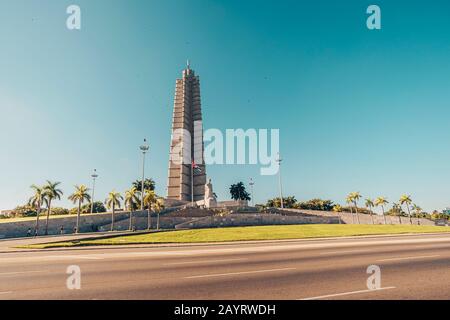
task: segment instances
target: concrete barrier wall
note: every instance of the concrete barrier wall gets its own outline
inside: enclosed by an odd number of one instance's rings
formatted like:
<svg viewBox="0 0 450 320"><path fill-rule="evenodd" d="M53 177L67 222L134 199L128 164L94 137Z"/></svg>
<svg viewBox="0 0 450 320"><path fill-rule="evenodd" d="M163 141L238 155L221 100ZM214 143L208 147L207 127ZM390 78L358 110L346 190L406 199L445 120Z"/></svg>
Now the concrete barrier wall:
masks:
<svg viewBox="0 0 450 320"><path fill-rule="evenodd" d="M28 229L31 229L34 236L36 220L26 220L28 221L4 222L0 223L0 238L8 238L23 237L27 236ZM101 227L111 223L111 213L104 213L100 214L80 215L80 232L93 232L101 230ZM65 235L73 233L76 223L76 215L67 215L67 216L49 219L48 234L53 235L60 234L60 229L63 225ZM39 235L45 234L46 217L44 216L40 216L39 223ZM117 222L128 219L130 213L126 212L119 212L115 214L115 221ZM143 215L147 213L145 212L135 212L136 215Z"/></svg>
<svg viewBox="0 0 450 320"><path fill-rule="evenodd" d="M307 224L338 224L340 220L336 217L306 216L287 216L276 214L241 214L237 213L224 216L218 216L199 218L192 221L177 225L175 229L184 229L207 228L221 227L244 226L273 225L284 225Z"/></svg>
<svg viewBox="0 0 450 320"><path fill-rule="evenodd" d="M159 224L160 229L174 229L176 225L189 222L198 218L190 217L168 217L160 216L160 226ZM146 230L148 225L148 220L147 216L142 215L138 216L133 216L132 222L132 226L134 226L136 230ZM129 218L128 218L116 223L115 224L115 230L129 230ZM151 225L152 229L155 229L157 225L157 217L152 215L151 221ZM99 231L106 231L110 230L110 223L101 227Z"/></svg>
<svg viewBox="0 0 450 320"><path fill-rule="evenodd" d="M100 214L80 215L80 232L86 232L107 231L111 230L111 213L104 213ZM36 220L4 222L0 223L0 239L7 238L26 237L28 229L32 229L32 236L34 232ZM49 218L48 235L56 235L60 234L60 229L62 225L64 229L64 234L72 234L76 225L76 215L66 215L68 216ZM160 216L160 228L165 229L174 229L176 225L184 222L191 221L195 217L183 216L171 216L172 209L166 209ZM114 230L129 230L129 212L117 212L115 215L115 225ZM147 227L147 211L135 211L133 214L133 220L132 224L136 227L136 230L145 230ZM45 231L46 217L41 215L39 222L39 235L44 235ZM156 214L152 213L152 227L156 228ZM169 215L166 218L164 213Z"/></svg>
<svg viewBox="0 0 450 320"><path fill-rule="evenodd" d="M296 209L283 209L290 212L306 214L317 215L325 217L340 217L342 222L345 224L357 224L358 222L357 217L355 213L343 212L338 213L325 211L319 211ZM386 220L387 224L395 224L393 225L402 224L410 224L410 221L408 217L386 216ZM431 220L422 218L418 219L412 217L413 225L435 225L435 222ZM366 214L358 214L359 220L361 224L372 224L372 220L370 215ZM374 224L384 224L384 217L374 214L373 216Z"/></svg>

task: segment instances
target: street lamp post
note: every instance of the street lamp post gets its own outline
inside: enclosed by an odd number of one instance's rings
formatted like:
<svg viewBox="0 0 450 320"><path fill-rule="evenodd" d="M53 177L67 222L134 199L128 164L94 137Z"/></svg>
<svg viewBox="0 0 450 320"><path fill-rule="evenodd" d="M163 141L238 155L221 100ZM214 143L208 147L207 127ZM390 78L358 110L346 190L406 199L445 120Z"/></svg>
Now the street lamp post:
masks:
<svg viewBox="0 0 450 320"><path fill-rule="evenodd" d="M142 168L142 172L141 191L141 211L145 210L144 209L144 190L145 172L145 156L149 149L149 146L146 139L144 139L144 144L140 146L140 150L141 150L143 155Z"/></svg>
<svg viewBox="0 0 450 320"><path fill-rule="evenodd" d="M249 183L251 190L251 194L252 208L254 205L254 198L253 189L254 183L252 178L250 178L250 182Z"/></svg>
<svg viewBox="0 0 450 320"><path fill-rule="evenodd" d="M284 205L283 196L282 187L281 170L281 161L282 163L283 159L281 159L280 155L278 152L278 156L276 160L278 164L279 186L280 197L281 205L281 209L284 209Z"/></svg>
<svg viewBox="0 0 450 320"><path fill-rule="evenodd" d="M93 213L94 208L94 204L95 188L95 182L97 177L98 177L97 171L95 168L94 171L91 176L93 180L93 184L91 200L91 213Z"/></svg>

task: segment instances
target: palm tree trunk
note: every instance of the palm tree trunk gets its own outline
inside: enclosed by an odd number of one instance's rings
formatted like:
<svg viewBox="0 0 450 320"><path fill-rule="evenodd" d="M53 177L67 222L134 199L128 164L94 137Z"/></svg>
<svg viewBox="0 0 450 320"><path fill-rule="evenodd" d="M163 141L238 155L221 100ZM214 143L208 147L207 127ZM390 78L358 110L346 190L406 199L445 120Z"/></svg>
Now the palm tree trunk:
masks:
<svg viewBox="0 0 450 320"><path fill-rule="evenodd" d="M385 226L387 224L386 217L384 209L384 206L382 206L382 212L384 220L384 221Z"/></svg>
<svg viewBox="0 0 450 320"><path fill-rule="evenodd" d="M47 213L46 222L45 235L48 235L48 231L49 217L51 209L51 200L49 200Z"/></svg>
<svg viewBox="0 0 450 320"><path fill-rule="evenodd" d="M129 225L129 231L133 230L132 229L132 215L133 211L131 210L130 210Z"/></svg>
<svg viewBox="0 0 450 320"><path fill-rule="evenodd" d="M37 211L36 223L35 228L35 235L38 235L39 225L39 219L40 209L41 205L39 201L38 206L38 207L36 211Z"/></svg>
<svg viewBox="0 0 450 320"><path fill-rule="evenodd" d="M160 222L160 211L158 211L157 214L157 230L159 230Z"/></svg>
<svg viewBox="0 0 450 320"><path fill-rule="evenodd" d="M151 217L150 206L149 204L148 213L148 228L146 229L150 230L151 228Z"/></svg>
<svg viewBox="0 0 450 320"><path fill-rule="evenodd" d="M372 225L374 225L373 213L371 209L369 209L370 211L370 213Z"/></svg>
<svg viewBox="0 0 450 320"><path fill-rule="evenodd" d="M360 224L360 221L358 212L356 204L355 205L355 210L358 224Z"/></svg>
<svg viewBox="0 0 450 320"><path fill-rule="evenodd" d="M354 224L354 219L353 210L350 204L349 208L350 206L350 211L352 219L352 224Z"/></svg>
<svg viewBox="0 0 450 320"><path fill-rule="evenodd" d="M115 210L115 206L113 203L112 210L111 225L111 231L114 231L114 222Z"/></svg>
<svg viewBox="0 0 450 320"><path fill-rule="evenodd" d="M409 206L407 203L407 209L410 222L411 226L413 224L412 221L411 215L410 212Z"/></svg>
<svg viewBox="0 0 450 320"><path fill-rule="evenodd" d="M76 228L76 234L80 233L79 232L79 225L80 215L81 205L81 201L79 201L77 213Z"/></svg>

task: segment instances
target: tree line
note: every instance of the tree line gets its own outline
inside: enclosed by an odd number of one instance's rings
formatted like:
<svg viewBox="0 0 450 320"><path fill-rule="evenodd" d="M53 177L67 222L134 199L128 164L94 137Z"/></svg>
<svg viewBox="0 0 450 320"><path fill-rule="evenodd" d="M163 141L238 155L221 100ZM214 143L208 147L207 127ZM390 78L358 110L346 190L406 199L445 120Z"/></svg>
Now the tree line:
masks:
<svg viewBox="0 0 450 320"><path fill-rule="evenodd" d="M299 201L293 196L283 197L283 204L284 208L288 208L308 210L342 212L350 212L352 215L352 220L356 218L356 222L360 223L359 218L359 214L370 214L373 223L373 209L379 207L381 210L386 225L386 216L397 216L401 224L401 217L408 217L411 225L413 223L412 218L426 218L435 220L440 219L450 219L450 215L444 214L435 210L431 213L427 213L419 206L414 204L410 195L402 195L397 202L393 202L390 209L386 208L389 203L386 197L381 196L374 199L368 198L364 199L364 207L360 206L360 202L362 198L360 192L350 192L345 199L346 206L335 204L331 200L315 199L304 201ZM281 208L281 199L278 197L267 201L265 205L258 205L262 207L270 207Z"/></svg>
<svg viewBox="0 0 450 320"><path fill-rule="evenodd" d="M44 234L48 235L49 218L52 213L67 214L76 213L77 217L74 232L78 233L80 229L80 217L82 213L93 213L106 212L106 208L111 209L111 231L114 231L115 216L116 212L121 209L123 203L124 209L129 211L129 230L133 229L132 221L133 213L139 209L147 210L147 229L151 230L151 216L152 212L157 212L157 229L159 229L159 214L164 208L164 200L155 193L155 182L151 179L144 179L144 193L140 191L142 187L142 180L137 180L132 183L132 187L125 191L123 195L115 190L110 191L104 202L91 202L91 198L90 189L84 185L75 185L73 193L67 197L76 207L70 210L62 208L52 211L52 206L55 200L61 200L64 193L60 188L60 182L53 182L47 180L45 184L41 186L33 184L31 187L33 194L28 201L27 205L22 207L28 207L28 215L36 215L35 231L35 235L39 235L40 225L40 215L45 209L46 215Z"/></svg>

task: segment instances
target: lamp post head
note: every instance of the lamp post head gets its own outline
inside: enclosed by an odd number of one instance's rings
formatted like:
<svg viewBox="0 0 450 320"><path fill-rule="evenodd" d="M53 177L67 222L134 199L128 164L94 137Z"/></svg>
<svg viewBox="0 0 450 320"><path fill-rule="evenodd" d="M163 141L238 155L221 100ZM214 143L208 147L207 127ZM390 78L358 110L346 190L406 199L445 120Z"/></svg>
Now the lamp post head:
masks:
<svg viewBox="0 0 450 320"><path fill-rule="evenodd" d="M96 179L98 176L97 171L95 168L94 171L92 175L90 176L94 179Z"/></svg>
<svg viewBox="0 0 450 320"><path fill-rule="evenodd" d="M278 152L277 155L276 162L280 165L283 160L280 156L280 155Z"/></svg>
<svg viewBox="0 0 450 320"><path fill-rule="evenodd" d="M144 153L145 153L149 150L149 146L146 139L144 139L144 144L140 146L140 150Z"/></svg>

